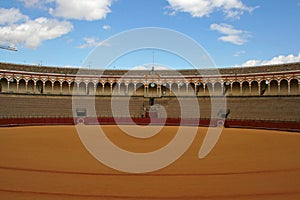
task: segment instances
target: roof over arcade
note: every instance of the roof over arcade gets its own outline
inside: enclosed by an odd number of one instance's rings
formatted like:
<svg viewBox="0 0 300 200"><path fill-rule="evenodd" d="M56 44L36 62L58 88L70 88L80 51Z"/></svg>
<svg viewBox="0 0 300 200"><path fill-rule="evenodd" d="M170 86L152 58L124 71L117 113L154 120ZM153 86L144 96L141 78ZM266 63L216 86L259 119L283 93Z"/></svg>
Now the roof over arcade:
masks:
<svg viewBox="0 0 300 200"><path fill-rule="evenodd" d="M18 71L22 72L43 73L55 74L68 75L113 75L117 76L124 75L143 76L152 74L154 70L110 70L112 69L105 70L93 69L61 67L49 66L45 66L29 65L8 63L0 62L0 69L3 71ZM300 71L300 63L288 63L290 64L270 65L266 66L246 67L237 68L233 67L229 68L217 68L177 70L155 70L154 66L155 74L162 76L173 76L177 74L186 75L186 76L193 75L216 75L216 72L221 75L231 75L253 74L257 73L264 74L264 73L269 74L273 72L283 72Z"/></svg>

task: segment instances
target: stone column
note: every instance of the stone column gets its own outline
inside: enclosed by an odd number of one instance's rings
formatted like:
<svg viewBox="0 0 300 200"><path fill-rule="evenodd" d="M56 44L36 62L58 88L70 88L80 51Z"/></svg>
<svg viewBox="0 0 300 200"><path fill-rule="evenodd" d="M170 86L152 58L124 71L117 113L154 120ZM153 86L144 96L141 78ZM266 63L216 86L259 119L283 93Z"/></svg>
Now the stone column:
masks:
<svg viewBox="0 0 300 200"><path fill-rule="evenodd" d="M223 95L224 91L224 84L225 83L221 82L221 95Z"/></svg>
<svg viewBox="0 0 300 200"><path fill-rule="evenodd" d="M148 85L145 85L145 89L144 87L145 91L144 96L148 97Z"/></svg>
<svg viewBox="0 0 300 200"><path fill-rule="evenodd" d="M54 91L54 82L50 82L52 83L52 95ZM79 91L79 87L77 83L78 89Z"/></svg>
<svg viewBox="0 0 300 200"><path fill-rule="evenodd" d="M85 83L85 87L86 91L85 89L85 95L88 95L90 91L89 92L89 88L88 83Z"/></svg>
<svg viewBox="0 0 300 200"><path fill-rule="evenodd" d="M134 84L134 88L133 95L136 95L137 93L136 88L137 90L136 85L136 83L132 83Z"/></svg>
<svg viewBox="0 0 300 200"><path fill-rule="evenodd" d="M97 89L97 83L94 83L94 91L93 95L96 95Z"/></svg>
<svg viewBox="0 0 300 200"><path fill-rule="evenodd" d="M18 94L19 90L19 80L17 80L17 86L16 91Z"/></svg>
<svg viewBox="0 0 300 200"><path fill-rule="evenodd" d="M128 94L128 88L129 90L128 85L126 82L125 87L125 93L126 97Z"/></svg>
<svg viewBox="0 0 300 200"><path fill-rule="evenodd" d="M252 91L251 82L249 84L249 95L251 96L252 95Z"/></svg>
<svg viewBox="0 0 300 200"><path fill-rule="evenodd" d="M62 94L63 93L62 88L63 84L62 86L62 82L60 82L60 93Z"/></svg>
<svg viewBox="0 0 300 200"><path fill-rule="evenodd" d="M68 82L68 94L71 94L71 82Z"/></svg>
<svg viewBox="0 0 300 200"><path fill-rule="evenodd" d="M28 91L28 80L25 80L25 93L29 92Z"/></svg>
<svg viewBox="0 0 300 200"><path fill-rule="evenodd" d="M10 88L10 80L7 80L7 92L9 92Z"/></svg>
<svg viewBox="0 0 300 200"><path fill-rule="evenodd" d="M36 93L37 89L36 79L35 81L34 79L34 95Z"/></svg>
<svg viewBox="0 0 300 200"><path fill-rule="evenodd" d="M244 95L243 94L243 85L244 84L240 83L240 96Z"/></svg>
<svg viewBox="0 0 300 200"><path fill-rule="evenodd" d="M42 84L42 93L46 92L45 91L45 81L43 81Z"/></svg>
<svg viewBox="0 0 300 200"><path fill-rule="evenodd" d="M190 83L186 83L186 94L190 93L189 92L189 86L188 88L189 84Z"/></svg>

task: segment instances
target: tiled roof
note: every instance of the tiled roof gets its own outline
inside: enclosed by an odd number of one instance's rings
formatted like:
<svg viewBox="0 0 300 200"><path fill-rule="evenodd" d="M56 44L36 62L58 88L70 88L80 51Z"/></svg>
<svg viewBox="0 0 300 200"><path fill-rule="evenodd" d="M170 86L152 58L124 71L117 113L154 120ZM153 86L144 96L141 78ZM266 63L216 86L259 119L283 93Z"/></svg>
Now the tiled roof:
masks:
<svg viewBox="0 0 300 200"><path fill-rule="evenodd" d="M151 71L139 70L110 70L112 69L107 70L91 69L75 68L63 67L45 66L41 66L20 64L6 63L0 62L0 69L12 71L20 71L42 73L48 73L70 75L74 74L87 75L96 75L100 74L107 75L122 75L126 74L131 75L137 75L135 76L141 75L150 74ZM179 70L175 71L169 70L159 70L156 72L160 75L165 76L177 74L186 75L199 75L197 74L206 75L217 75L216 73L224 75L237 75L241 74L264 73L280 72L289 71L300 70L300 63L291 63L289 64L284 64L263 66L247 67L239 67L241 68L236 67L226 68L201 69L197 70L195 69Z"/></svg>

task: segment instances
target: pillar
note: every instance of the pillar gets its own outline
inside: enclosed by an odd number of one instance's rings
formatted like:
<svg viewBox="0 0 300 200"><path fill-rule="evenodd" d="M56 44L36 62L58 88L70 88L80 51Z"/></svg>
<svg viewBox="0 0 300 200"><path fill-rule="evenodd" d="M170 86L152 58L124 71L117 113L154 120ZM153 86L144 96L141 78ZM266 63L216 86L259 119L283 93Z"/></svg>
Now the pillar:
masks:
<svg viewBox="0 0 300 200"><path fill-rule="evenodd" d="M125 94L127 97L128 93L128 84L126 82L125 87Z"/></svg>
<svg viewBox="0 0 300 200"><path fill-rule="evenodd" d="M189 84L190 83L186 83L186 94L190 93L189 92L189 86L188 88Z"/></svg>
<svg viewBox="0 0 300 200"><path fill-rule="evenodd" d="M35 79L34 81L34 94L35 94L37 90L36 81Z"/></svg>
<svg viewBox="0 0 300 200"><path fill-rule="evenodd" d="M28 91L28 80L25 80L25 93L29 92Z"/></svg>
<svg viewBox="0 0 300 200"><path fill-rule="evenodd" d="M42 89L40 90L44 91L42 93L46 92L45 91L45 81L42 81Z"/></svg>
<svg viewBox="0 0 300 200"><path fill-rule="evenodd" d="M62 86L62 82L60 82L60 94L62 94L63 93L62 88L63 84Z"/></svg>
<svg viewBox="0 0 300 200"><path fill-rule="evenodd" d="M71 82L68 82L68 94L71 94Z"/></svg>
<svg viewBox="0 0 300 200"><path fill-rule="evenodd" d="M221 94L218 95L223 95L224 91L224 84L225 83L221 82Z"/></svg>
<svg viewBox="0 0 300 200"><path fill-rule="evenodd" d="M137 94L136 89L136 83L134 83L134 88L133 95L136 95Z"/></svg>
<svg viewBox="0 0 300 200"><path fill-rule="evenodd" d="M51 82L52 84L51 83L52 87L52 95L54 92L54 82ZM79 91L79 87L77 83L78 89Z"/></svg>
<svg viewBox="0 0 300 200"><path fill-rule="evenodd" d="M97 83L94 83L94 94L92 95L96 95L97 87Z"/></svg>
<svg viewBox="0 0 300 200"><path fill-rule="evenodd" d="M16 91L18 94L19 90L19 80L17 80L17 86Z"/></svg>
<svg viewBox="0 0 300 200"><path fill-rule="evenodd" d="M148 96L148 85L145 85L145 92L144 96Z"/></svg>
<svg viewBox="0 0 300 200"><path fill-rule="evenodd" d="M240 83L240 96L244 95L243 94L243 85L244 84Z"/></svg>
<svg viewBox="0 0 300 200"><path fill-rule="evenodd" d="M251 97L252 93L251 83L251 81L249 84L249 94Z"/></svg>
<svg viewBox="0 0 300 200"><path fill-rule="evenodd" d="M90 94L89 93L89 88L87 83L85 83L85 89L86 87L85 94L86 95Z"/></svg>
<svg viewBox="0 0 300 200"><path fill-rule="evenodd" d="M10 86L10 80L7 80L7 92L9 92Z"/></svg>

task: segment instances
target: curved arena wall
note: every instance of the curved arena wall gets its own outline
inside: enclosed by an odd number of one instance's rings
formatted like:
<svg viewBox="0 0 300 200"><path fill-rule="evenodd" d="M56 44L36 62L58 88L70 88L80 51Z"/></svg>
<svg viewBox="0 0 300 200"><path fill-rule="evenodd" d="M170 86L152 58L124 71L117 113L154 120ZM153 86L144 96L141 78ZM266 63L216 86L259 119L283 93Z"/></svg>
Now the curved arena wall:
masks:
<svg viewBox="0 0 300 200"><path fill-rule="evenodd" d="M95 108L84 104L81 108L87 109L85 117L76 116L72 111L72 96L22 95L1 94L0 104L5 106L1 106L0 111L0 125L35 124L72 124L76 123L78 118L83 118L85 124L94 124L96 123L90 115L92 108L96 110L98 120L100 124L115 124L114 117L120 122L124 124L130 124L131 117L137 124L145 125L150 123L150 119L143 107L148 104L148 98L140 97L133 97L130 99L129 114L117 113L112 113L111 102L111 97L95 97ZM262 128L286 130L300 130L300 107L298 105L300 101L300 96L271 96L267 97L227 97L227 108L230 112L225 122L225 126L230 127L245 127L249 128L253 127ZM206 97L198 98L198 102L200 110L200 121L194 121L195 117L191 116L184 119L180 118L182 112L187 112L183 116L188 116L189 110L194 109L195 105L186 103L191 106L182 111L177 98L171 97L162 97L156 98L155 103L164 107L167 114L167 118L166 125L179 125L183 119L185 125L197 125L206 126L217 123L217 119L211 119L211 98L219 98L217 97ZM160 118L159 113L155 113L158 114L151 120L156 124L162 124L163 122ZM119 97L116 101L122 102L128 100L123 97ZM93 97L86 97L78 96L78 98L84 98L89 99ZM189 102L189 98L185 96L185 101ZM210 123L211 120L215 122Z"/></svg>
<svg viewBox="0 0 300 200"><path fill-rule="evenodd" d="M259 67L237 68L219 69L221 75L215 75L209 69L201 71L198 75L195 70L179 70L175 73L171 71L135 71L109 70L102 72L100 77L97 70L81 70L81 74L77 74L78 69L32 66L0 63L0 101L1 105L0 112L0 125L27 124L74 124L72 108L72 97L87 99L95 97L95 108L83 105L87 112L85 119L86 124L96 123L89 118L90 109L96 109L98 121L103 124L114 124L114 118L122 119L124 124L128 124L131 118L139 124L149 124L149 98L155 98L155 103L165 107L167 114L167 125L174 125L179 124L181 120L185 120L186 125L209 125L211 120L215 123L218 119L211 119L211 98L217 99L226 96L227 108L230 112L227 118L225 125L229 127L254 127L287 130L300 130L300 105L300 63ZM201 115L200 121L195 122L188 112L194 108L193 104L181 112L177 99L184 98L187 102L191 96L197 97ZM117 97L117 101L123 102L130 97L130 114L112 113L111 108L111 96ZM153 120L161 123L159 111ZM179 119L184 111L187 119Z"/></svg>

